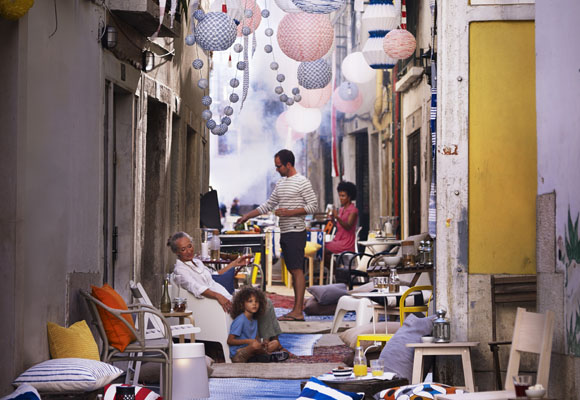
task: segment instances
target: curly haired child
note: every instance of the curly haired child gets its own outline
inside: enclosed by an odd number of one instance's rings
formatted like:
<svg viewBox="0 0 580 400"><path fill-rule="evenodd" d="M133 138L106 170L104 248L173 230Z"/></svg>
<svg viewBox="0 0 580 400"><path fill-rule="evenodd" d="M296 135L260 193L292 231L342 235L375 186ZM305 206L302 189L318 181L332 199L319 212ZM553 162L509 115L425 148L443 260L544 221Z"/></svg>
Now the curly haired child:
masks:
<svg viewBox="0 0 580 400"><path fill-rule="evenodd" d="M278 351L282 348L278 340L261 340L258 336L258 324L257 319L260 314L264 312L267 304L265 295L262 291L249 286L246 286L236 293L232 301L232 309L230 313L233 319L230 330L227 342L230 347L230 356L233 362L258 362L283 361L288 358L289 354L283 351Z"/></svg>

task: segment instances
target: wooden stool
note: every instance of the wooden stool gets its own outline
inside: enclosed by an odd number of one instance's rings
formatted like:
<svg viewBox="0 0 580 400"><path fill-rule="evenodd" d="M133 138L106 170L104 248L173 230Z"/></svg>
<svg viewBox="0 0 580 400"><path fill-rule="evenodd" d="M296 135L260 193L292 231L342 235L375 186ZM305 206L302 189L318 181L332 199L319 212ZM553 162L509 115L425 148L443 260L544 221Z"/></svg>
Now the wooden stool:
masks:
<svg viewBox="0 0 580 400"><path fill-rule="evenodd" d="M357 347L360 346L360 342L363 341L387 342L392 338L394 334L378 333L372 333L374 334L368 333L370 334L361 334L357 336L357 340L356 345Z"/></svg>
<svg viewBox="0 0 580 400"><path fill-rule="evenodd" d="M470 348L477 346L480 342L452 342L448 343L410 343L405 346L415 348L412 380L411 384L416 384L421 382L422 378L423 360L423 356L436 355L460 355L462 359L465 385L466 389L470 392L475 392L475 389L470 354Z"/></svg>

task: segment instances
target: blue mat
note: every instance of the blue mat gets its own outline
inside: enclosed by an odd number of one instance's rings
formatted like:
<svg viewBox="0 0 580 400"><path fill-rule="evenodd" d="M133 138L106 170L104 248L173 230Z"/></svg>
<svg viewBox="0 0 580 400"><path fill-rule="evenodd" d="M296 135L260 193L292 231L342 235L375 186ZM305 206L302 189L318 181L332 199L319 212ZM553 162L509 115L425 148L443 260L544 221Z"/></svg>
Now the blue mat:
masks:
<svg viewBox="0 0 580 400"><path fill-rule="evenodd" d="M315 343L323 336L320 334L299 334L281 333L279 337L280 344L291 353L297 356L313 356L313 350Z"/></svg>
<svg viewBox="0 0 580 400"><path fill-rule="evenodd" d="M264 400L273 399L284 400L293 400L297 399L301 391L300 386L300 380L274 380L246 378L209 378L210 400L222 400L241 399Z"/></svg>

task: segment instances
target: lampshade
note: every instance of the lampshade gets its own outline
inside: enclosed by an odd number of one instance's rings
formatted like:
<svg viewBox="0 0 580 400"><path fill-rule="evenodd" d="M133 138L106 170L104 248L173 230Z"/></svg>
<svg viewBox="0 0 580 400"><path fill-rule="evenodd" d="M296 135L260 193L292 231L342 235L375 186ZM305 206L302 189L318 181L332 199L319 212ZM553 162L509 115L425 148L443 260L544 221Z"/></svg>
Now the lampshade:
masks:
<svg viewBox="0 0 580 400"><path fill-rule="evenodd" d="M293 2L292 0L274 0L277 6L282 10L287 13L297 13L302 12Z"/></svg>
<svg viewBox="0 0 580 400"><path fill-rule="evenodd" d="M415 52L416 46L415 36L405 29L396 29L389 32L385 37L382 43L384 52L390 57L397 59L405 59L411 56Z"/></svg>
<svg viewBox="0 0 580 400"><path fill-rule="evenodd" d="M366 61L371 68L376 69L386 69L393 68L397 60L393 58L386 54L383 48L383 37L369 37L366 42L363 48L362 53Z"/></svg>
<svg viewBox="0 0 580 400"><path fill-rule="evenodd" d="M326 87L319 89L310 89L300 88L300 95L302 96L302 100L300 101L300 105L305 108L321 108L327 103L330 98L332 94L332 85L329 83Z"/></svg>
<svg viewBox="0 0 580 400"><path fill-rule="evenodd" d="M347 81L346 81L342 83L341 84L337 90L339 95L341 99L347 101L351 101L357 98L359 93L359 91L358 86L354 83Z"/></svg>
<svg viewBox="0 0 580 400"><path fill-rule="evenodd" d="M341 8L345 4L345 0L292 0L295 5L301 10L307 13L318 14L328 14Z"/></svg>
<svg viewBox="0 0 580 400"><path fill-rule="evenodd" d="M202 398L206 398L210 397L209 384L205 359L205 351L203 343L181 343L179 344L173 344L172 379L172 398L177 399Z"/></svg>
<svg viewBox="0 0 580 400"><path fill-rule="evenodd" d="M334 30L327 15L319 14L295 13L285 15L279 24L277 35L277 39L281 50L289 57L297 61L313 61L322 58L330 49L332 45L334 37Z"/></svg>
<svg viewBox="0 0 580 400"><path fill-rule="evenodd" d="M346 113L353 113L357 111L361 106L363 101L363 97L361 92L359 92L356 98L352 100L345 100L341 98L340 93L340 88L336 88L333 94L333 107L337 110Z"/></svg>
<svg viewBox="0 0 580 400"><path fill-rule="evenodd" d="M320 89L326 87L332 79L332 72L331 68L325 60L319 58L319 60L308 62L304 62L300 63L297 73L298 81L299 85L307 89Z"/></svg>
<svg viewBox="0 0 580 400"><path fill-rule="evenodd" d="M229 17L233 19L236 24L239 24L243 17L243 11L242 4L241 0L214 0L210 7L210 11L215 12L223 12L223 5L225 4L227 12L226 12Z"/></svg>
<svg viewBox="0 0 580 400"><path fill-rule="evenodd" d="M254 32L259 25L262 18L261 14L261 10L255 0L241 0L242 7L243 11L248 10L252 11L252 17L243 16L241 21L237 28L237 36L242 36L242 31L244 27L250 27L250 33Z"/></svg>
<svg viewBox="0 0 580 400"><path fill-rule="evenodd" d="M294 104L287 112L286 119L290 127L294 130L300 133L306 133L314 131L319 127L322 119L322 115L320 110L316 108L306 108L302 107L298 104Z"/></svg>
<svg viewBox="0 0 580 400"><path fill-rule="evenodd" d="M395 29L399 26L401 19L400 13L399 13L394 5L392 0L371 0L369 4L365 6L365 10L362 16L362 25L365 30L369 32L372 31L389 31Z"/></svg>
<svg viewBox="0 0 580 400"><path fill-rule="evenodd" d="M202 20L198 22L195 28L195 35L198 45L205 50L214 51L220 51L228 49L234 42L236 38L236 25L232 19L227 15L221 12L208 12Z"/></svg>
<svg viewBox="0 0 580 400"><path fill-rule="evenodd" d="M376 71L372 69L366 61L362 52L353 52L344 58L341 68L344 76L347 80L356 83L366 83L376 78Z"/></svg>

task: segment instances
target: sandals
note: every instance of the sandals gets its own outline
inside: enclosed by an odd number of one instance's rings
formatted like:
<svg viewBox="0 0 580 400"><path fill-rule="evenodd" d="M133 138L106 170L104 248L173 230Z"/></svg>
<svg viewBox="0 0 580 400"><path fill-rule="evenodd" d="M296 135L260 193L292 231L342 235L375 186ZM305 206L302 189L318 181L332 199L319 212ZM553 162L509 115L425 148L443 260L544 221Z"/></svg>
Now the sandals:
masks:
<svg viewBox="0 0 580 400"><path fill-rule="evenodd" d="M284 351L275 351L270 354L270 362L281 362L287 360L289 357L289 353Z"/></svg>
<svg viewBox="0 0 580 400"><path fill-rule="evenodd" d="M297 321L304 322L306 318L302 317L302 318L292 316L288 314L287 314L278 318L278 321Z"/></svg>

